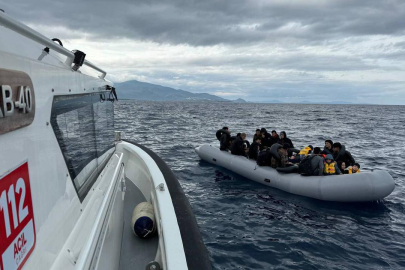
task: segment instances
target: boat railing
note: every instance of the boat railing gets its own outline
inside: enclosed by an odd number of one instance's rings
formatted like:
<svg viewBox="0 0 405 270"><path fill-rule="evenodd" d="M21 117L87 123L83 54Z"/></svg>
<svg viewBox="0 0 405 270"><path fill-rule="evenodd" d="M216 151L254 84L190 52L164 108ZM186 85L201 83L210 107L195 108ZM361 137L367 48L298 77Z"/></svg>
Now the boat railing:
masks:
<svg viewBox="0 0 405 270"><path fill-rule="evenodd" d="M15 20L3 12L0 12L0 24L9 29L26 37L47 47L50 49L55 51L67 57L69 61L68 60L68 64L72 64L75 57L74 53L56 43L50 39L41 34L29 27ZM100 78L104 79L106 75L106 71L103 70L92 63L86 60L85 59L83 64L101 73Z"/></svg>

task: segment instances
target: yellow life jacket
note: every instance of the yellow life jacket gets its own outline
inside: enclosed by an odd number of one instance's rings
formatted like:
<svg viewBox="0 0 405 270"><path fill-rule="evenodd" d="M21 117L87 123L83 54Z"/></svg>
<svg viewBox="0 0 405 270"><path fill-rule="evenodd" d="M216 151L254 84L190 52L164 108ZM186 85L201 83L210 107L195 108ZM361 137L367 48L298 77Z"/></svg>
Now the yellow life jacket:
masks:
<svg viewBox="0 0 405 270"><path fill-rule="evenodd" d="M325 162L324 165L324 173L327 174L334 174L336 173L335 166L335 162L332 162L329 164Z"/></svg>
<svg viewBox="0 0 405 270"><path fill-rule="evenodd" d="M301 149L299 153L299 155L303 155L308 156L309 151L313 151L312 150L310 147L306 147L302 149Z"/></svg>
<svg viewBox="0 0 405 270"><path fill-rule="evenodd" d="M352 167L349 167L348 170L349 174L353 174L352 169ZM356 173L360 173L360 169L358 169Z"/></svg>

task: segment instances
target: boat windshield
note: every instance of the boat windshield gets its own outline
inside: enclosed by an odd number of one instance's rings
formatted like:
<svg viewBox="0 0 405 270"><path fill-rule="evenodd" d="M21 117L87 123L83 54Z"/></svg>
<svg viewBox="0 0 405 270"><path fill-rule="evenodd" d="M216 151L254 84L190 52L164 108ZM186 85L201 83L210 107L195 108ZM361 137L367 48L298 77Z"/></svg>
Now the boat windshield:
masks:
<svg viewBox="0 0 405 270"><path fill-rule="evenodd" d="M103 94L95 93L93 94L58 96L54 97L51 115L51 124L63 155L70 175L72 179L80 200L83 200L105 165L109 157L114 152L114 106L112 102L103 99Z"/></svg>

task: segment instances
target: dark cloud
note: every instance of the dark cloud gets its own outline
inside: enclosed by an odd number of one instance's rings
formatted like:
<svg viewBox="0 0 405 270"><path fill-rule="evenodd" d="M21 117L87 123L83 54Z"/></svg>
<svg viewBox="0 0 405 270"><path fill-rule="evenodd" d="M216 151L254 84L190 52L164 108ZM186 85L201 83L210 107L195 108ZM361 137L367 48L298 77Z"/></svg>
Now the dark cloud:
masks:
<svg viewBox="0 0 405 270"><path fill-rule="evenodd" d="M254 68L262 68L278 70L282 69L287 70L323 71L344 71L361 70L384 69L384 67L379 66L379 65L365 62L364 59L357 56L334 56L336 55L321 56L313 54L302 54L294 52L296 53L287 53L280 55L249 55L217 56L213 57L207 56L202 56L197 59L190 60L188 64L196 66L214 66L218 67L223 66L230 66ZM385 67L389 70L392 70L392 67Z"/></svg>
<svg viewBox="0 0 405 270"><path fill-rule="evenodd" d="M405 27L405 1L381 1L377 0L361 1L336 0L326 1L262 1L258 0L244 1L240 0L224 1L213 0L197 1L142 1L43 1L15 0L9 3L4 3L0 5L8 13L29 23L60 25L94 34L99 38L123 37L172 44L189 44L195 46L200 46L220 44L228 44L232 45L263 42L301 42L310 43L350 36L381 35L404 35Z"/></svg>
<svg viewBox="0 0 405 270"><path fill-rule="evenodd" d="M98 60L109 68L109 76L118 80L136 79L196 92L220 93L253 101L278 100L295 102L305 100L322 101L335 100L357 102L405 104L404 60L405 56L405 0L324 0L294 0L290 1L278 0L170 0L104 1L14 0L0 3L0 7L9 15L19 20L32 25L40 32L46 31L49 37L63 37L68 47L77 48L76 44L83 38L80 45L99 56ZM123 46L128 42L136 43L136 52L131 52L131 45ZM184 55L177 50L185 48Z"/></svg>

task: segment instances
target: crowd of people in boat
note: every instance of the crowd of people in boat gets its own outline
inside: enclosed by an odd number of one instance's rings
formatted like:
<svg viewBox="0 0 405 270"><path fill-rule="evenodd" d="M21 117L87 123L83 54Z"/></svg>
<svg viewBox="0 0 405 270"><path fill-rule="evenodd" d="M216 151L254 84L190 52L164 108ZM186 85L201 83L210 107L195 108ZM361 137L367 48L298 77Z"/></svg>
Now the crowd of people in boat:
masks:
<svg viewBox="0 0 405 270"><path fill-rule="evenodd" d="M216 136L220 143L220 150L225 151L229 151L234 155L242 156L255 161L260 166L270 166L280 171L289 172L295 172L304 175L335 175L360 173L360 164L356 163L350 152L346 150L345 146L336 141L334 144L332 140L326 140L323 149L309 145L301 149L296 149L292 141L287 136L286 131L281 131L279 135L276 130L272 130L270 135L265 128L257 129L253 137L253 142L246 141L246 133L239 133L235 136L231 136L231 132L228 127L224 127L216 132ZM282 168L290 168L287 170Z"/></svg>

